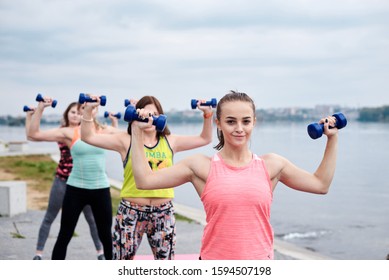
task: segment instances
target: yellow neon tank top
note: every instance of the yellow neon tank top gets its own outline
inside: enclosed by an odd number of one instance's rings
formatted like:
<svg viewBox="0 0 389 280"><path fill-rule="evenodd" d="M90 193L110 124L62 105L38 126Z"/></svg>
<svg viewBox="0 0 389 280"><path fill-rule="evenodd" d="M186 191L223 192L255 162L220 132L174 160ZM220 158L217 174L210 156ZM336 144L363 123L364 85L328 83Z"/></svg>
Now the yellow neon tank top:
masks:
<svg viewBox="0 0 389 280"><path fill-rule="evenodd" d="M130 154L131 154L131 146L129 152L127 156L127 162L124 168L124 177L123 186L121 192L121 197L133 197L174 198L174 189L172 188L167 189L147 190L140 190L136 188L135 181L132 170L132 165L133 165ZM147 159L152 170L156 170L171 166L173 165L173 152L166 138L166 137L161 136L158 140L157 144L153 147L144 146L144 151Z"/></svg>

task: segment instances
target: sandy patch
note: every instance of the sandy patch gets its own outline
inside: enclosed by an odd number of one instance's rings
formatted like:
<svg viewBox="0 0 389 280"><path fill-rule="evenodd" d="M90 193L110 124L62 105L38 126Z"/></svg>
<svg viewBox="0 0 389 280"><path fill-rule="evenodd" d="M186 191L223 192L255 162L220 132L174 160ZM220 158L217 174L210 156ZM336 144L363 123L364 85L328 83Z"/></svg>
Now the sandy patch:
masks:
<svg viewBox="0 0 389 280"><path fill-rule="evenodd" d="M45 210L47 207L48 203L49 193L47 192L43 192L31 187L32 183L32 182L27 180L26 182L27 186L27 208L30 210ZM11 181L16 179L16 176L11 173L5 171L1 169L0 170L0 175L1 181Z"/></svg>

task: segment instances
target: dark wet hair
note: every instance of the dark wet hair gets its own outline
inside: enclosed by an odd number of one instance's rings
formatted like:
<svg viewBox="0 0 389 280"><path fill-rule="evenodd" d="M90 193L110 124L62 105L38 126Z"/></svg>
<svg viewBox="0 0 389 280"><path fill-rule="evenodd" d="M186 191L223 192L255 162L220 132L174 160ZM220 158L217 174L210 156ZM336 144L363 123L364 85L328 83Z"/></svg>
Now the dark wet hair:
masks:
<svg viewBox="0 0 389 280"><path fill-rule="evenodd" d="M164 114L161 103L159 101L156 97L147 95L147 96L142 97L136 104L136 109L141 109L148 105L152 104L155 105L156 108L159 114ZM164 136L172 134L171 133L167 125L166 124L165 130L161 132L157 131L157 138L159 138L160 136ZM127 131L130 136L131 134L131 121L128 125Z"/></svg>
<svg viewBox="0 0 389 280"><path fill-rule="evenodd" d="M71 103L70 103L65 111L64 111L61 123L61 127L69 127L70 125L70 123L68 117L69 112L71 109L71 108L75 106L79 106L78 105L78 102L73 102ZM77 111L78 109L78 107L77 107Z"/></svg>
<svg viewBox="0 0 389 280"><path fill-rule="evenodd" d="M216 113L216 117L219 122L220 120L222 109L223 104L228 102L232 102L239 101L251 103L254 115L256 110L254 102L246 93L234 91L232 90L220 99L217 105ZM222 131L220 131L217 127L217 136L219 140L219 142L215 147L214 145L214 149L219 150L221 150L224 146L224 137Z"/></svg>

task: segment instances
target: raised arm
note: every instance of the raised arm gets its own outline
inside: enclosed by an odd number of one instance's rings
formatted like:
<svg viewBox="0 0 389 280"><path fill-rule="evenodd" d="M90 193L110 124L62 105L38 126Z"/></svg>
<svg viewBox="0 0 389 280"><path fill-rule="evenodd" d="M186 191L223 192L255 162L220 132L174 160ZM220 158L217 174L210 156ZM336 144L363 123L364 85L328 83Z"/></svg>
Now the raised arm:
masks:
<svg viewBox="0 0 389 280"><path fill-rule="evenodd" d="M32 140L30 141L34 140L28 136L29 129L32 117L33 113L34 115L35 109L36 108L30 107L32 109L26 112L25 125L25 131L27 140Z"/></svg>
<svg viewBox="0 0 389 280"><path fill-rule="evenodd" d="M68 134L67 136L66 130L70 128L58 128L42 131L40 128L40 124L43 113L45 107L50 106L52 102L52 98L46 98L45 96L44 101L38 103L38 105L33 114L28 124L27 139L34 141L44 141L59 142L63 142L69 145L69 140L71 141L71 136L70 139ZM27 131L27 126L26 129Z"/></svg>
<svg viewBox="0 0 389 280"><path fill-rule="evenodd" d="M108 117L110 119L111 123L111 127L118 128L118 122L119 122L118 118L114 116L110 111Z"/></svg>
<svg viewBox="0 0 389 280"><path fill-rule="evenodd" d="M97 133L94 122L94 119L97 112L97 108L100 103L98 99L98 102L89 102L85 103L83 113L81 120L81 140L91 145L105 149L116 151L120 153L123 159L125 157L130 144L130 138L126 132L122 131L115 127L107 126L98 133ZM99 96L91 96L91 98L99 99ZM125 140L129 140L126 142Z"/></svg>
<svg viewBox="0 0 389 280"><path fill-rule="evenodd" d="M199 162L188 158L170 167L160 169L156 171L152 171L145 156L143 146L143 129L151 126L152 118L149 118L149 123L146 123L134 121L131 126L132 135L131 154L133 164L132 168L137 187L140 189L158 189L175 187L183 184L187 182L193 182L195 185L196 177L194 170L193 172L190 162L192 161Z"/></svg>
<svg viewBox="0 0 389 280"><path fill-rule="evenodd" d="M269 173L274 189L278 181L279 181L292 188L301 191L319 194L326 194L328 191L334 176L337 157L338 135L338 129L335 128L329 129L328 126L334 126L335 120L333 117L327 117L319 122L324 124L324 132L327 136L327 142L322 160L318 167L314 173L310 173L298 167L283 157L273 154L263 156L268 169ZM327 119L329 122L324 122Z"/></svg>
<svg viewBox="0 0 389 280"><path fill-rule="evenodd" d="M198 135L189 136L181 135L175 135L173 134L169 136L169 141L171 145L174 152L178 152L192 149L207 145L212 142L212 129L213 117L212 119L213 112L211 106L200 106L202 101L200 100L198 104L197 108L203 112L203 125L201 133Z"/></svg>

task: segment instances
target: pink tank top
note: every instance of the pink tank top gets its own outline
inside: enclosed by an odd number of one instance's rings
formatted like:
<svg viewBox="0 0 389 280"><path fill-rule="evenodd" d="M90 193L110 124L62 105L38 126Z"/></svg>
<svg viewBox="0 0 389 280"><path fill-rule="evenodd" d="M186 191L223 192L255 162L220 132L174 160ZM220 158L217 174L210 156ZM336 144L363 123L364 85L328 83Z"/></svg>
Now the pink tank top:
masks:
<svg viewBox="0 0 389 280"><path fill-rule="evenodd" d="M273 230L270 223L270 211L272 200L271 182L263 160L256 155L253 155L253 159L247 166L239 167L228 166L217 153L212 159L210 172L201 197L206 214L207 224L205 227L202 240L201 259L208 260L224 260L241 259L246 260L273 259Z"/></svg>

